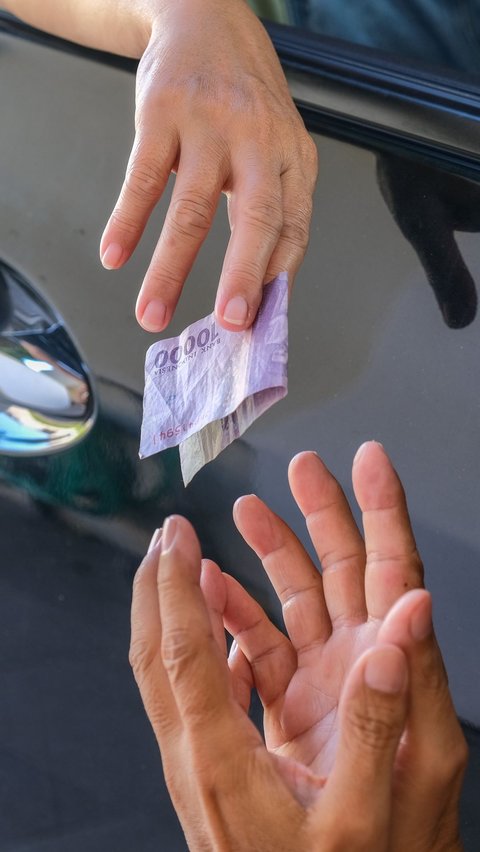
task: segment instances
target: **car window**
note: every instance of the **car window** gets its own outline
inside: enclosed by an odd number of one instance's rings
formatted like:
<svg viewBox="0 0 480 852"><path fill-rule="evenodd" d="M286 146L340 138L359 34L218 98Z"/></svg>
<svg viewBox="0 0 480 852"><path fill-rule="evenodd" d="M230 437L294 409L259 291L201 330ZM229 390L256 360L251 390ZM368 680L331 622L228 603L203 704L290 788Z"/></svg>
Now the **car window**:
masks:
<svg viewBox="0 0 480 852"><path fill-rule="evenodd" d="M381 50L412 60L417 60L479 77L480 73L480 0L367 0L269 0L251 0L251 4L257 13L269 20L298 26L320 34Z"/></svg>

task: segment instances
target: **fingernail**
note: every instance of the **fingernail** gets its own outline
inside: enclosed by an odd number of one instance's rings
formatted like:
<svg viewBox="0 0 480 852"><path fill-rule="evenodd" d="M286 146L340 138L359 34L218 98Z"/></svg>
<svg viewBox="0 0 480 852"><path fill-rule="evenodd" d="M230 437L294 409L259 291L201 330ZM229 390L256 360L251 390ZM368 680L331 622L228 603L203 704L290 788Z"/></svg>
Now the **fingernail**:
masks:
<svg viewBox="0 0 480 852"><path fill-rule="evenodd" d="M164 327L167 309L164 303L157 299L152 299L147 305L141 317L141 324L145 330L152 332L161 331Z"/></svg>
<svg viewBox="0 0 480 852"><path fill-rule="evenodd" d="M162 541L162 552L168 551L172 546L176 537L177 523L175 519L171 517L169 517L164 524L163 528Z"/></svg>
<svg viewBox="0 0 480 852"><path fill-rule="evenodd" d="M121 260L123 253L123 248L120 244L114 243L110 243L107 247L102 256L101 261L103 266L107 269L113 269L117 267Z"/></svg>
<svg viewBox="0 0 480 852"><path fill-rule="evenodd" d="M428 607L424 601L413 612L410 619L410 632L413 639L419 642L424 640L430 636L433 628L431 606L431 599L429 599Z"/></svg>
<svg viewBox="0 0 480 852"><path fill-rule="evenodd" d="M241 326L245 324L248 316L249 308L248 304L244 297L240 296L236 296L229 301L226 306L223 314L224 320L229 323Z"/></svg>
<svg viewBox="0 0 480 852"><path fill-rule="evenodd" d="M404 689L406 682L406 663L403 654L394 648L383 648L375 651L369 658L366 665L364 673L364 679L367 686L374 690L390 694L398 694Z"/></svg>
<svg viewBox="0 0 480 852"><path fill-rule="evenodd" d="M379 442L372 439L365 442L360 446L355 455L354 460L355 464L364 454L368 447L375 443L383 452L384 450L383 445Z"/></svg>
<svg viewBox="0 0 480 852"><path fill-rule="evenodd" d="M239 506L242 501L249 497L255 496L257 495L251 494L244 494L236 498L236 499L233 505L233 512L235 513L237 510Z"/></svg>
<svg viewBox="0 0 480 852"><path fill-rule="evenodd" d="M157 545L160 541L162 537L162 528L159 528L155 530L155 531L150 542L147 553L148 552L149 554Z"/></svg>

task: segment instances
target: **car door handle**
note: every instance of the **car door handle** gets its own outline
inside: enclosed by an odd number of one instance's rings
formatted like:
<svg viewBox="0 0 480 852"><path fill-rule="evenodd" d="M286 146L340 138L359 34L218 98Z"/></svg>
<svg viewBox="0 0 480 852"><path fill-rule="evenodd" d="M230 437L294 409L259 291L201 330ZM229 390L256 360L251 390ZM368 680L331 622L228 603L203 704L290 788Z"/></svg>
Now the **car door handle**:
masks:
<svg viewBox="0 0 480 852"><path fill-rule="evenodd" d="M93 384L89 371L60 315L24 276L0 259L0 454L17 455L38 455L60 450L83 439L90 430L95 420L96 408Z"/></svg>

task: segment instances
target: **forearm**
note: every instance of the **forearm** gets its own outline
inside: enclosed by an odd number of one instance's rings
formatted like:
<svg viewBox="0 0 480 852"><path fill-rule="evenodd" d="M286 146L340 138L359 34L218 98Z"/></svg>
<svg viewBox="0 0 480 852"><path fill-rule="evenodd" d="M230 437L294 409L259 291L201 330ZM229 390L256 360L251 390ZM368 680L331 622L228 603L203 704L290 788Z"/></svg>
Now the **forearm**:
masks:
<svg viewBox="0 0 480 852"><path fill-rule="evenodd" d="M3 7L29 24L59 36L90 47L139 59L147 45L155 21L160 19L172 2L176 3L179 0L44 0L40 3L36 0L3 0Z"/></svg>

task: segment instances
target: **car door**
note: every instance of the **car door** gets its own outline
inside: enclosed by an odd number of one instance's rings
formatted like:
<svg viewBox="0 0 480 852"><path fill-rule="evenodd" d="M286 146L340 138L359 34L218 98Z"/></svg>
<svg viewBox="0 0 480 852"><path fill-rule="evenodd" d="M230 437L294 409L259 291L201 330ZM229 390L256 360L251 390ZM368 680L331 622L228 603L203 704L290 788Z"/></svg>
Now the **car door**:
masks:
<svg viewBox="0 0 480 852"><path fill-rule="evenodd" d="M140 462L138 455L145 350L153 339L139 328L132 313L136 294L160 230L172 186L164 196L132 261L121 272L107 273L98 262L98 240L120 186L133 135L134 63L82 49L33 31L3 13L0 18L0 478L2 689L0 736L1 849L26 852L183 849L185 844L164 787L158 753L127 664L131 580L152 532L171 511L186 514L197 527L204 552L236 575L280 623L279 607L255 557L240 540L231 519L231 506L238 495L255 491L307 541L305 529L287 489L286 470L289 459L300 449L317 449L352 496L348 467L361 441L373 437L385 444L406 484L414 526L435 603L435 619L455 702L473 751L461 807L465 848L477 850L480 838L478 807L480 719L478 602L480 598L479 340L476 283L480 273L479 103L477 79L458 68L437 65L308 31L306 19L290 19L301 28L267 22L299 109L319 148L320 164L310 247L296 284L289 316L289 395L183 488L176 449ZM228 232L223 206L186 286L170 333L211 312Z"/></svg>

